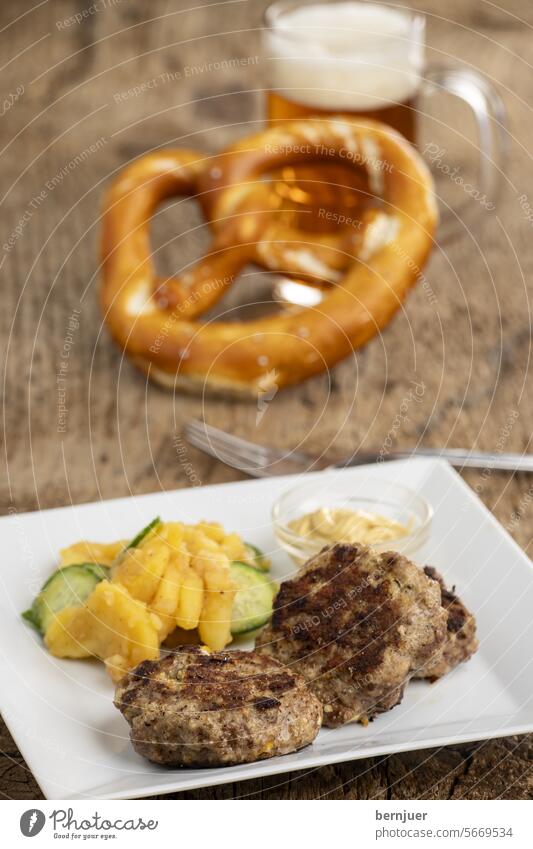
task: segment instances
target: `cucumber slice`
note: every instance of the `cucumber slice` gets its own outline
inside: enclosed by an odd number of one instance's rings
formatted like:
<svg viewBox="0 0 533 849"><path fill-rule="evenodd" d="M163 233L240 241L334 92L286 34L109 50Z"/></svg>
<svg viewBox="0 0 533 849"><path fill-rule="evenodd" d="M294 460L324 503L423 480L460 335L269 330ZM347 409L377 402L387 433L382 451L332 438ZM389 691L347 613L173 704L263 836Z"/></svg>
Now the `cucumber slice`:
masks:
<svg viewBox="0 0 533 849"><path fill-rule="evenodd" d="M231 631L233 635L240 635L257 629L265 625L271 617L273 608L273 598L277 591L277 587L263 574L256 568L240 561L233 561L231 565L231 576L238 589L233 603Z"/></svg>
<svg viewBox="0 0 533 849"><path fill-rule="evenodd" d="M262 571L269 571L272 562L266 557L261 550L252 544L245 542L244 545L249 564Z"/></svg>
<svg viewBox="0 0 533 849"><path fill-rule="evenodd" d="M82 604L88 597L98 583L109 576L109 567L94 563L75 564L56 570L44 584L30 609L22 613L22 617L42 634L44 634L54 614L69 606Z"/></svg>
<svg viewBox="0 0 533 849"><path fill-rule="evenodd" d="M138 547L139 545L145 538L155 527L161 523L160 517L156 517L134 537L126 547L125 550Z"/></svg>

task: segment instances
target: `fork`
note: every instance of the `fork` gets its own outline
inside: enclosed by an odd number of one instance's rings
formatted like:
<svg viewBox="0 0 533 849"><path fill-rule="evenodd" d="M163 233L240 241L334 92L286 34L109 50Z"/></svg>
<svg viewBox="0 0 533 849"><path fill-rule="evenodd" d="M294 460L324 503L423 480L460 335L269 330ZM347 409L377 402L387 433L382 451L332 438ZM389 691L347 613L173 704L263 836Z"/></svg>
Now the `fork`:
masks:
<svg viewBox="0 0 533 849"><path fill-rule="evenodd" d="M258 478L354 466L384 461L414 457L429 457L446 459L455 468L471 468L517 472L533 472L533 456L507 452L490 453L463 449L437 449L421 447L388 452L360 452L344 459L335 461L322 455L315 456L298 451L286 451L242 439L198 420L193 420L185 426L185 437L190 444L231 467Z"/></svg>

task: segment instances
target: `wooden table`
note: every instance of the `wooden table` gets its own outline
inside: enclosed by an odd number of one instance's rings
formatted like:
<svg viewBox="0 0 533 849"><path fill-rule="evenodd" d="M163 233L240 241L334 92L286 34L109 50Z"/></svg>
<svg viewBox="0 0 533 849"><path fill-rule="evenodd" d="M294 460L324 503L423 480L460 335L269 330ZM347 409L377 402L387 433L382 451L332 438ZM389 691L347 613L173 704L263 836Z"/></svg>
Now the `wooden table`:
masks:
<svg viewBox="0 0 533 849"><path fill-rule="evenodd" d="M5 366L5 453L7 469L1 485L1 510L23 511L165 489L239 479L240 475L175 442L185 421L196 415L242 435L269 439L278 445L351 452L356 446L380 446L390 433L396 445L466 446L521 451L528 447L533 413L529 367L531 332L529 302L533 264L533 225L527 219L527 203L533 204L531 156L531 81L533 8L527 0L510 0L501 11L494 3L457 0L419 2L428 13L432 59L458 57L487 74L500 89L510 114L510 153L504 195L495 212L474 208L472 230L459 222L455 240L435 250L426 272L434 298L419 286L392 325L353 359L335 368L330 386L324 376L276 396L258 427L255 404L171 395L147 383L110 341L98 309L98 216L103 187L113 173L131 158L155 147L176 144L210 150L259 126L263 110L258 37L263 1L228 2L187 13L183 2L120 0L34 3L4 0L0 9L7 63L0 77L4 96L12 95L2 120L3 244L11 233L15 242L2 252L2 348ZM532 798L532 738L521 737L366 760L186 794L198 798L257 796L264 798ZM526 550L533 530L533 478L471 471L464 476ZM185 240L178 234L201 221L192 201L165 210L154 229L160 267L175 271L201 252L208 239L204 228ZM425 139L445 147L445 161L471 174L475 147L469 119L462 107L445 101L428 107L442 121L426 118ZM5 727L1 728L0 793L9 798L40 799L40 790ZM401 406L414 382L423 387L421 402ZM254 291L264 283L264 275L252 271L243 285ZM58 374L65 376L64 399L58 397ZM245 56L249 64L219 62ZM451 188L439 173L443 194Z"/></svg>

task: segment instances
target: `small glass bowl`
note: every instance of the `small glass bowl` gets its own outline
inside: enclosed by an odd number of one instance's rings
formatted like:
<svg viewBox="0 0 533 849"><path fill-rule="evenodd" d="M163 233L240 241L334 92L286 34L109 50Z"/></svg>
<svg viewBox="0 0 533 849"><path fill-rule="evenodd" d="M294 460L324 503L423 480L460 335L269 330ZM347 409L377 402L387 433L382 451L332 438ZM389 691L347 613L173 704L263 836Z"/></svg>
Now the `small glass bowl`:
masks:
<svg viewBox="0 0 533 849"><path fill-rule="evenodd" d="M351 480L333 481L327 477L322 484L319 476L286 492L275 502L272 511L275 537L281 546L299 566L323 548L324 542L314 540L297 533L288 526L291 521L322 508L342 508L379 514L410 527L410 532L404 536L371 544L376 551L397 551L408 556L422 546L427 539L433 514L432 506L421 496L407 487L391 481L374 478L367 480L358 476Z"/></svg>

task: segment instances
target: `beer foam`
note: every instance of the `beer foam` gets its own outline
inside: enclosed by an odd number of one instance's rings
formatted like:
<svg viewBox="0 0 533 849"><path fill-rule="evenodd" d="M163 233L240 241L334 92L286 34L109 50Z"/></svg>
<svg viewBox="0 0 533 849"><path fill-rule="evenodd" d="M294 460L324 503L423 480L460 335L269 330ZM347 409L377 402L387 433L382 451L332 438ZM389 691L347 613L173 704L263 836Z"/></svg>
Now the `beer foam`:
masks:
<svg viewBox="0 0 533 849"><path fill-rule="evenodd" d="M368 111L406 102L416 94L419 87L424 59L423 20L382 5L348 1L332 4L319 3L283 12L274 17L266 37L271 89L288 99L307 106L344 111Z"/></svg>

